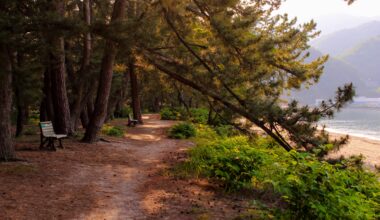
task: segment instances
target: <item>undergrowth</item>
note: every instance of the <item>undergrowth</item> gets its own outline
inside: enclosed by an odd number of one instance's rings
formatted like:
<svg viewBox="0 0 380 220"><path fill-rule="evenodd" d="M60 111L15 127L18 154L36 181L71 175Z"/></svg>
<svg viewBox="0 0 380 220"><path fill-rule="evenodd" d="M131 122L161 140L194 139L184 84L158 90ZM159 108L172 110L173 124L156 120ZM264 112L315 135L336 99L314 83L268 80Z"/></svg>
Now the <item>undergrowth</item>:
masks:
<svg viewBox="0 0 380 220"><path fill-rule="evenodd" d="M282 201L287 205L272 210L272 215L279 219L380 219L380 184L376 175L364 169L355 162L347 160L332 164L318 159L309 153L287 152L278 146L275 142L268 138L258 138L251 140L243 136L228 137L219 135L215 130L207 126L198 126L197 136L194 140L197 145L189 151L189 160L175 168L177 174L182 175L200 176L214 179L222 183L227 191L254 190L266 194L277 195L277 199Z"/></svg>
<svg viewBox="0 0 380 220"><path fill-rule="evenodd" d="M170 138L179 139L186 139L192 137L194 137L196 134L196 130L193 124L186 122L184 122L173 126L169 131L169 136Z"/></svg>
<svg viewBox="0 0 380 220"><path fill-rule="evenodd" d="M104 125L102 129L102 133L109 136L118 137L123 137L125 133L124 129L120 127L116 126L114 126L106 124L107 125Z"/></svg>
<svg viewBox="0 0 380 220"><path fill-rule="evenodd" d="M160 112L161 119L164 120L177 120L188 121L194 123L203 124L207 124L208 120L209 113L208 109L200 108L191 108L187 110L184 108L163 108Z"/></svg>

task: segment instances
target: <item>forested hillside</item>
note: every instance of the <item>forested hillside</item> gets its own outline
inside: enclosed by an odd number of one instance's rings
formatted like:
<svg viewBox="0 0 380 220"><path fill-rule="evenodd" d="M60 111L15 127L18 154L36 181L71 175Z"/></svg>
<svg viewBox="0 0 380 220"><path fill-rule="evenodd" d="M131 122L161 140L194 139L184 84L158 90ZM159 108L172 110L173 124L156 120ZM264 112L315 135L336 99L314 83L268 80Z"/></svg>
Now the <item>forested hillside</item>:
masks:
<svg viewBox="0 0 380 220"><path fill-rule="evenodd" d="M295 90L290 93L286 96L283 97L286 99L294 99L298 100L303 103L315 105L316 100L327 99L332 98L334 93L335 89L340 86L344 83L353 83L355 87L356 93L359 96L376 97L377 95L376 90L374 85L378 85L379 80L367 80L365 77L365 68L359 68L355 66L347 61L338 58L330 57L326 63L324 67L324 73L319 80L318 83L308 86L303 87L303 89L299 90ZM313 48L309 50L311 57L315 57L322 56L322 53L317 50ZM371 65L374 66L378 65L372 61ZM374 56L374 59L377 59L377 56Z"/></svg>
<svg viewBox="0 0 380 220"><path fill-rule="evenodd" d="M350 49L368 40L373 37L380 35L380 21L373 21L361 25L355 28L346 29L335 32L322 37L312 42L312 45L323 53L325 54L329 54L332 56L338 56L345 52L345 51Z"/></svg>
<svg viewBox="0 0 380 220"><path fill-rule="evenodd" d="M380 34L378 37L374 37L363 42L350 49L344 53L343 53L338 57L341 59L355 67L355 69L360 70L361 73L360 78L368 84L368 86L378 88L380 84L380 41Z"/></svg>
<svg viewBox="0 0 380 220"><path fill-rule="evenodd" d="M357 27L338 31L321 37L311 42L312 47L309 51L312 57L316 57L328 54L329 59L325 66L324 73L317 84L310 86L310 89L306 89L301 91L292 92L290 98L295 98L305 103L314 104L316 99L325 99L331 97L332 91L338 86L340 82L352 82L356 89L357 96L375 97L379 97L378 89L380 86L380 54L379 50L380 44L379 38L380 34L380 22L376 21L372 21L361 25Z"/></svg>

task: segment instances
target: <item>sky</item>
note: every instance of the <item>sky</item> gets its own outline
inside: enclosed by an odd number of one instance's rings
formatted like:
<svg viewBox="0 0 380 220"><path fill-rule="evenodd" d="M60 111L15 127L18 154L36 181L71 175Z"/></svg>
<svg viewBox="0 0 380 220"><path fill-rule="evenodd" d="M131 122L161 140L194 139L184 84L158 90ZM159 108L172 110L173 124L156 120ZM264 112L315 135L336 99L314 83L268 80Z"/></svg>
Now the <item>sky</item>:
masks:
<svg viewBox="0 0 380 220"><path fill-rule="evenodd" d="M285 12L292 16L292 17L296 16L302 20L309 20L313 18L323 17L323 16L335 14L342 14L355 16L362 17L380 17L380 0L359 0L348 7L347 3L343 0L288 0L284 2L279 12Z"/></svg>

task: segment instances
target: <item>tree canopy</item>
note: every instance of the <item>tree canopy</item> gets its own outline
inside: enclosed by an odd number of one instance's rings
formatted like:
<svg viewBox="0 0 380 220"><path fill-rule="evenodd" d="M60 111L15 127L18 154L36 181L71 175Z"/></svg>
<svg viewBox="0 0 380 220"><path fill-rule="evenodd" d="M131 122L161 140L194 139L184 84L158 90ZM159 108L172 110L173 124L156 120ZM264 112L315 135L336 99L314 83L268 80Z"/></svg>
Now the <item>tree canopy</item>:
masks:
<svg viewBox="0 0 380 220"><path fill-rule="evenodd" d="M122 0L108 1L87 0L43 1L25 0L15 1L5 0L0 5L0 42L2 49L3 65L2 82L10 84L4 77L11 73L13 80L13 92L3 90L4 96L15 96L14 108L9 105L5 106L5 116L17 111L17 126L20 133L30 110L38 110L41 120L53 120L56 131L73 134L81 123L86 130L83 141L94 142L104 122L120 111L126 103L132 103L135 118L141 116L142 108L155 110L174 103L172 94L176 94L181 105L187 106L194 104L227 113L232 116L227 120L244 130L243 125L235 124L234 119L243 117L263 130L287 150L306 150L321 156L345 143L346 139L332 141L324 131L317 129L317 122L322 118L330 117L352 99L354 92L353 85L343 85L337 91L335 99L324 102L318 107L301 106L295 101L283 102L281 95L292 89L299 89L304 85L316 83L323 72L323 65L329 57L323 56L309 62L309 41L319 35L314 20L298 26L296 19L274 13L281 6L282 0L257 1L253 0L200 1L196 0L177 1L173 0L142 1ZM11 148L11 144L0 141L0 148ZM11 119L4 116L3 121L9 125ZM12 157L12 153L6 156L0 155L2 159Z"/></svg>

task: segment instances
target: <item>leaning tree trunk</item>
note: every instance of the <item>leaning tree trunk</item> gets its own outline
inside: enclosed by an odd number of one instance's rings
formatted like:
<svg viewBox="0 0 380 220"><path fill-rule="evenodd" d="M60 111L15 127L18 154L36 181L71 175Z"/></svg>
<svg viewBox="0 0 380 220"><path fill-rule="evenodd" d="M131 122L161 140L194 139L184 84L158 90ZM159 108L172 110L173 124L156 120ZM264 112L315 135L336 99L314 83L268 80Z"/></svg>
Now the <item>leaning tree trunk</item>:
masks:
<svg viewBox="0 0 380 220"><path fill-rule="evenodd" d="M12 70L11 59L7 47L3 44L0 43L0 84L1 82L0 91L0 161L6 161L11 160L15 158L14 147L12 142L11 121L12 99Z"/></svg>
<svg viewBox="0 0 380 220"><path fill-rule="evenodd" d="M112 83L113 69L114 62L117 52L117 44L111 40L107 40L101 67L97 97L95 103L95 107L94 111L91 116L90 121L87 127L85 135L82 141L90 143L97 141L97 135L103 125L107 112L108 102ZM115 0L111 23L116 23L121 21L124 17L127 0Z"/></svg>
<svg viewBox="0 0 380 220"><path fill-rule="evenodd" d="M141 124L143 123L141 111L140 99L139 94L139 90L137 74L136 74L134 61L132 58L131 61L129 63L129 69L131 86L132 106L132 107L134 118L135 119Z"/></svg>
<svg viewBox="0 0 380 220"><path fill-rule="evenodd" d="M55 36L53 32L52 36L48 37L50 48L50 56L49 58L51 70L51 84L52 82L51 91L53 104L55 116L54 121L54 126L57 133L64 134L72 134L73 132L72 127L70 121L70 110L66 87L65 53L64 44L64 38L60 36ZM52 8L59 16L64 16L64 7L65 5L63 1L54 0L52 3Z"/></svg>

